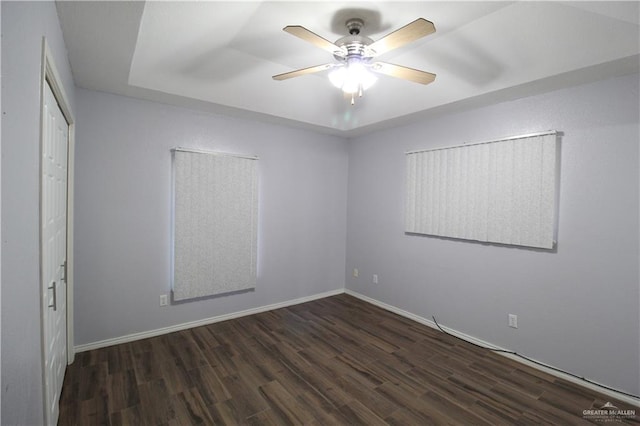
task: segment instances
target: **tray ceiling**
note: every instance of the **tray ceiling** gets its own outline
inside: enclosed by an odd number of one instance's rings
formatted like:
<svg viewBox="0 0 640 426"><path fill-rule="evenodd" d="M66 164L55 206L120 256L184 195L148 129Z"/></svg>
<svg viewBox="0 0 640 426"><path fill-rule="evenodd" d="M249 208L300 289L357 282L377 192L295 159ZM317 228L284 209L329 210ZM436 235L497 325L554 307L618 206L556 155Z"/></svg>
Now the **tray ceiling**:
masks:
<svg viewBox="0 0 640 426"><path fill-rule="evenodd" d="M546 91L560 87L638 71L639 51L639 2L361 2L300 1L225 2L211 1L189 2L154 1L150 2L57 2L57 6L75 80L77 86L209 111L276 122L348 136L412 121L434 112L478 105ZM353 107L329 81L325 73L274 82L272 75L333 61L330 54L282 31L285 25L302 25L332 42L345 35L344 21L355 16L366 21L362 34L375 40L417 18L425 18L435 23L436 33L379 57L385 61L437 73L436 82L424 86L382 75Z"/></svg>

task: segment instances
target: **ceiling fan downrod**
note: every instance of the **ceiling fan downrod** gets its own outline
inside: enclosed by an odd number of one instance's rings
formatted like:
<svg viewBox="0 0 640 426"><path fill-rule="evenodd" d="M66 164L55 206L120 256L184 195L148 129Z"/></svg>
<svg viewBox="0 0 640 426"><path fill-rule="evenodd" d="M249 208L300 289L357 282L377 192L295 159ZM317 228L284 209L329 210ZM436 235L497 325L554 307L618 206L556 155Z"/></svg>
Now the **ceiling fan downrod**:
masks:
<svg viewBox="0 0 640 426"><path fill-rule="evenodd" d="M352 19L347 20L345 24L350 35L359 35L360 31L364 25L364 21L358 18L354 18Z"/></svg>

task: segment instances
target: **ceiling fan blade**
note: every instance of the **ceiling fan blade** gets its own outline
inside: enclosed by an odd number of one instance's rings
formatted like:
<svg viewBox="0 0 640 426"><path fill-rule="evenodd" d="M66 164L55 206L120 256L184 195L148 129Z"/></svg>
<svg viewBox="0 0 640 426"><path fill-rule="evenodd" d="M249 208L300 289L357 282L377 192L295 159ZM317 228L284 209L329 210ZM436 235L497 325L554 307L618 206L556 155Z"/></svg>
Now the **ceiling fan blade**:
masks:
<svg viewBox="0 0 640 426"><path fill-rule="evenodd" d="M326 64L305 68L289 72L276 75L272 77L275 80L279 80L279 81L304 75L323 71L332 68L338 64L327 63L329 64Z"/></svg>
<svg viewBox="0 0 640 426"><path fill-rule="evenodd" d="M419 18L414 21L399 29L385 36L381 39L368 46L368 48L375 56L380 55L389 51L400 47L411 42L428 35L436 31L433 23L423 18Z"/></svg>
<svg viewBox="0 0 640 426"><path fill-rule="evenodd" d="M407 80L425 85L431 83L436 79L436 75L431 73L411 68L388 63L382 62L377 62L372 64L371 69L376 72L393 77Z"/></svg>
<svg viewBox="0 0 640 426"><path fill-rule="evenodd" d="M302 26L294 25L296 26L287 26L283 28L284 31L297 37L313 44L320 48L333 54L342 57L346 55L346 53L343 49L331 42L316 34Z"/></svg>

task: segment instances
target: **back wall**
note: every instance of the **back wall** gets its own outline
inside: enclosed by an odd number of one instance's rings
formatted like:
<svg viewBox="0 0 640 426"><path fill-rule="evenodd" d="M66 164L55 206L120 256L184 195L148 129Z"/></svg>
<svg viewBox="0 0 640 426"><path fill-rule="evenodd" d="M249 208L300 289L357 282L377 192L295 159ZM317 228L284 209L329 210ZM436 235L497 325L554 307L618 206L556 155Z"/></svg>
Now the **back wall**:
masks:
<svg viewBox="0 0 640 426"><path fill-rule="evenodd" d="M77 110L75 204L75 346L172 326L342 289L344 284L346 225L347 149L344 139L284 127L225 117L90 90L76 89ZM159 296L170 292L171 148L178 146L259 156L259 180L258 282L255 291L204 299L163 307L159 307Z"/></svg>
<svg viewBox="0 0 640 426"><path fill-rule="evenodd" d="M639 75L631 75L468 111L431 118L417 124L380 132L353 140L349 144L348 230L346 284L348 289L428 319L433 315L445 326L571 372L635 394L640 394L639 189ZM404 234L405 151L489 140L547 130L562 131L558 246L553 252ZM508 328L507 318L509 313L518 315L518 329ZM352 277L352 268L359 268L359 278ZM379 275L379 284L372 284L372 274Z"/></svg>

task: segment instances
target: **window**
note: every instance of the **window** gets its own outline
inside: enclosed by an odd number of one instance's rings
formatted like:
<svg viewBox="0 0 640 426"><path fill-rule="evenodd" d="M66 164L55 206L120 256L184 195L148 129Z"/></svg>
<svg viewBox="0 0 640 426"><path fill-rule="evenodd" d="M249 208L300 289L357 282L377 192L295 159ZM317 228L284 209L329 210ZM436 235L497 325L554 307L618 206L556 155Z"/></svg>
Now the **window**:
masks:
<svg viewBox="0 0 640 426"><path fill-rule="evenodd" d="M557 165L557 137L555 131L495 141L445 148L410 152L406 153L406 232L412 234L423 234L513 245L518 245L549 249L553 248L555 229Z"/></svg>
<svg viewBox="0 0 640 426"><path fill-rule="evenodd" d="M175 149L173 153L174 188L173 195L173 301L214 295L255 288L257 269L257 204L258 200L257 159L234 155Z"/></svg>

